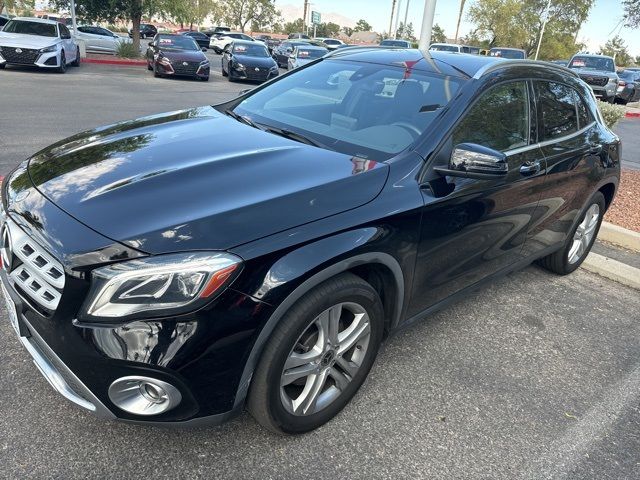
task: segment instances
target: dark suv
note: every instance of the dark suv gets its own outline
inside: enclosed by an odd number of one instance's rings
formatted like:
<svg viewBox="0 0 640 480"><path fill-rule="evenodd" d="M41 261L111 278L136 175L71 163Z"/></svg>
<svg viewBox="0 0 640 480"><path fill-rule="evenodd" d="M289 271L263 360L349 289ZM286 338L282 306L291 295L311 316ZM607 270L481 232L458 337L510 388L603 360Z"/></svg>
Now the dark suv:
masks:
<svg viewBox="0 0 640 480"><path fill-rule="evenodd" d="M144 24L140 24L140 38L144 39L147 38L151 38L158 34L157 28L154 25L150 24L146 24L142 23ZM133 36L133 29L129 29L129 37L132 38Z"/></svg>
<svg viewBox="0 0 640 480"><path fill-rule="evenodd" d="M148 117L104 127L63 140L25 160L4 180L2 192L2 286L11 321L21 341L52 385L69 400L103 417L168 424L221 423L246 407L261 424L277 432L306 432L330 420L349 402L367 376L383 339L493 279L536 262L559 275L575 271L589 251L619 183L620 140L604 124L590 88L569 69L544 63L405 49L341 49L223 104Z"/></svg>

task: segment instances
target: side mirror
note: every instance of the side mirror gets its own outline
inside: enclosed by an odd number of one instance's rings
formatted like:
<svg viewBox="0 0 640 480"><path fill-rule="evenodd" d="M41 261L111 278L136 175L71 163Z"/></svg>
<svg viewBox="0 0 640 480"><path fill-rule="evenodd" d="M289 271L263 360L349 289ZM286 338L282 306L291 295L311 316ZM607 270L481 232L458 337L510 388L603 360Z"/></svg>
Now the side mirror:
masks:
<svg viewBox="0 0 640 480"><path fill-rule="evenodd" d="M498 178L507 174L509 169L507 158L505 154L496 150L476 144L470 143L463 143L455 146L449 162L448 168L435 167L434 170L442 175L468 178L485 179Z"/></svg>
<svg viewBox="0 0 640 480"><path fill-rule="evenodd" d="M208 50L208 49L203 47L202 49L201 47L201 51L203 52L207 52Z"/></svg>

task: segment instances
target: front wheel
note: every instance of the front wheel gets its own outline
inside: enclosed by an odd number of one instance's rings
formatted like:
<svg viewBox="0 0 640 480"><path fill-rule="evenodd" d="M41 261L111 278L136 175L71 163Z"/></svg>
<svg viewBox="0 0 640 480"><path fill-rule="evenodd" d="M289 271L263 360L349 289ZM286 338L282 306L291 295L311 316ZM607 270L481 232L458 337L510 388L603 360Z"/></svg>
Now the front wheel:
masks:
<svg viewBox="0 0 640 480"><path fill-rule="evenodd" d="M350 273L344 273L323 283L302 297L284 316L268 341L252 380L247 405L248 410L261 425L275 432L293 434L308 432L326 423L339 413L355 394L370 371L382 340L384 319L383 306L376 290L364 280Z"/></svg>
<svg viewBox="0 0 640 480"><path fill-rule="evenodd" d="M546 269L562 275L569 274L578 268L589 253L596 238L605 212L606 205L604 197L602 193L598 191L591 198L582 212L579 222L569 235L564 247L560 250L539 260L538 263Z"/></svg>
<svg viewBox="0 0 640 480"><path fill-rule="evenodd" d="M65 50L63 50L60 55L60 65L57 70L58 72L63 74L66 73L67 64L66 63L66 57L64 51Z"/></svg>
<svg viewBox="0 0 640 480"><path fill-rule="evenodd" d="M71 67L80 67L80 60L81 62L80 55L80 50L78 46L76 49L76 57L74 61L71 65L73 66Z"/></svg>

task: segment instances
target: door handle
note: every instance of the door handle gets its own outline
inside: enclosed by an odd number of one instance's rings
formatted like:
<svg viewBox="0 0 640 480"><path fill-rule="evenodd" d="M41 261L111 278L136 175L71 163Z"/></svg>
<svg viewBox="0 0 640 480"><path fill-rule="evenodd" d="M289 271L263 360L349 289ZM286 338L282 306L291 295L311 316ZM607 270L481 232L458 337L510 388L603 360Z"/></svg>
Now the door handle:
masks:
<svg viewBox="0 0 640 480"><path fill-rule="evenodd" d="M521 165L520 169L520 173L523 175L528 176L540 172L541 168L540 161L536 160L537 161L528 161Z"/></svg>

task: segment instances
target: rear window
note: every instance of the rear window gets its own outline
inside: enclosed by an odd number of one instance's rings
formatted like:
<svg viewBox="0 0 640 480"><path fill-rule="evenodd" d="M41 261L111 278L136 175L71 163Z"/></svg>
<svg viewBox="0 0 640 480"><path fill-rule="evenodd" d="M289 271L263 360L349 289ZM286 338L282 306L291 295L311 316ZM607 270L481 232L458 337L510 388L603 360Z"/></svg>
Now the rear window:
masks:
<svg viewBox="0 0 640 480"><path fill-rule="evenodd" d="M535 86L540 105L542 116L543 127L541 140L550 140L569 135L579 130L579 124L577 104L578 96L577 92L569 86L553 82L536 81Z"/></svg>
<svg viewBox="0 0 640 480"><path fill-rule="evenodd" d="M57 30L55 25L51 24L36 22L26 21L10 20L3 29L3 32L10 33L14 33L32 35L47 37L57 37L58 35Z"/></svg>
<svg viewBox="0 0 640 480"><path fill-rule="evenodd" d="M435 44L430 46L429 50L437 51L458 52L459 52L459 48L458 46L448 45L441 45Z"/></svg>
<svg viewBox="0 0 640 480"><path fill-rule="evenodd" d="M525 55L523 51L507 49L493 48L490 51L490 56L503 58L510 59L524 59Z"/></svg>

